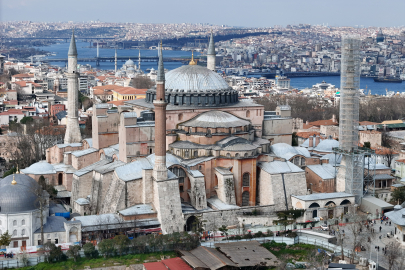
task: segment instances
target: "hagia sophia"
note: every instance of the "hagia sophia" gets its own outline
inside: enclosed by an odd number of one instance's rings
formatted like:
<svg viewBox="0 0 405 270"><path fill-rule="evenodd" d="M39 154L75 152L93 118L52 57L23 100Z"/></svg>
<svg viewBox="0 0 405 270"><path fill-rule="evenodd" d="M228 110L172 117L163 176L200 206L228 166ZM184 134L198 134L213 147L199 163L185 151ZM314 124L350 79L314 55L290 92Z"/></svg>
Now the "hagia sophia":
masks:
<svg viewBox="0 0 405 270"><path fill-rule="evenodd" d="M98 217L108 218L118 216L126 221L136 220L141 229L157 229L163 233L190 230L197 217L204 220L204 228L209 231L219 227L241 224L241 212L257 210L268 213L264 225L271 225L277 211L290 209L315 207L310 202L317 202L316 213L307 211L308 218L324 215L329 209L321 204L336 199L335 216L347 210L347 206L354 203L354 196L343 192L324 194L315 198L308 193L305 171L307 165L322 165L319 153L329 154L337 142L330 138L314 144L311 137L302 147L292 147L292 126L291 109L289 105L279 105L275 111L265 111L263 106L252 101L239 99L237 94L215 70L215 49L213 36L211 35L207 57L207 67L199 66L193 58L189 64L165 73L163 63L163 52L160 46L156 85L148 90L146 99L130 100L116 109L105 103L95 104L93 108L92 127L92 138L82 139L78 128L77 79L77 52L73 34L69 50L68 117L66 136L63 144L57 144L47 150L46 160L34 164L24 169L16 177L17 186L23 177L31 178L37 181L41 175L58 190L58 198L77 215L70 221L66 221L64 240L69 239L73 232L94 226ZM255 224L255 218L243 216L243 222ZM0 181L0 186L11 180L10 176ZM32 234L37 228L31 228Z"/></svg>

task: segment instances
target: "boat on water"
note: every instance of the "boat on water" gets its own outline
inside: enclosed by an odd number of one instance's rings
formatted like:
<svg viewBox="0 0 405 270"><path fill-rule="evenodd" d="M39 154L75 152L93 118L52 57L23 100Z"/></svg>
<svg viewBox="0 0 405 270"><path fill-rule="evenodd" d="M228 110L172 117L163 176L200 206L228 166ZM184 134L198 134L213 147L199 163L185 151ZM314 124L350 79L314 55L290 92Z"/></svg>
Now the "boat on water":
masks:
<svg viewBox="0 0 405 270"><path fill-rule="evenodd" d="M402 80L400 78L390 77L380 77L378 78L374 78L374 82L379 82L396 83L402 83Z"/></svg>

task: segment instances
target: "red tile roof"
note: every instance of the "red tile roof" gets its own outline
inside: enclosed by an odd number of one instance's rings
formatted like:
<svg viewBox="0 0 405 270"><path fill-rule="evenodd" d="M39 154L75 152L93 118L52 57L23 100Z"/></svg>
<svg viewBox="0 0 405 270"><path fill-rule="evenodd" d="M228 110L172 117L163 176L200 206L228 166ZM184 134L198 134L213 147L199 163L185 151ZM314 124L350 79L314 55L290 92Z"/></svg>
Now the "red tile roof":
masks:
<svg viewBox="0 0 405 270"><path fill-rule="evenodd" d="M178 257L174 258L168 259L162 261L167 267L168 269L173 270L192 270L192 268L180 258Z"/></svg>
<svg viewBox="0 0 405 270"><path fill-rule="evenodd" d="M143 265L146 270L168 270L165 265L161 262L152 262L150 263L144 263Z"/></svg>

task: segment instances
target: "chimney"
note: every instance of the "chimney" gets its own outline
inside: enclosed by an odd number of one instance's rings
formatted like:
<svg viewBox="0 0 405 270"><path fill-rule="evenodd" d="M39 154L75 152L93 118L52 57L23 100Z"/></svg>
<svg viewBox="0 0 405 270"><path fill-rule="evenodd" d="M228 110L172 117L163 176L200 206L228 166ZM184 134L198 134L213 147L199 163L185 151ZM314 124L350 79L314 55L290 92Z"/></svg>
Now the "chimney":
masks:
<svg viewBox="0 0 405 270"><path fill-rule="evenodd" d="M309 125L309 121L307 119L306 124L307 125Z"/></svg>
<svg viewBox="0 0 405 270"><path fill-rule="evenodd" d="M313 148L313 143L314 139L311 135L309 138L309 147L312 148ZM315 138L315 135L314 136Z"/></svg>
<svg viewBox="0 0 405 270"><path fill-rule="evenodd" d="M316 136L315 141L315 147L319 145L318 144L320 143L320 137L318 136Z"/></svg>

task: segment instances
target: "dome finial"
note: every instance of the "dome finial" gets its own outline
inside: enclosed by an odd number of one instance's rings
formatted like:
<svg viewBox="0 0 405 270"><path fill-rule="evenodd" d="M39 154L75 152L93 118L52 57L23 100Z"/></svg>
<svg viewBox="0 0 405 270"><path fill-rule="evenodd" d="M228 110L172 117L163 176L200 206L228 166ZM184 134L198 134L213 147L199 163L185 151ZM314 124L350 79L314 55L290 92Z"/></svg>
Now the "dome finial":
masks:
<svg viewBox="0 0 405 270"><path fill-rule="evenodd" d="M17 166L16 173L19 174L20 173L19 170L18 163Z"/></svg>
<svg viewBox="0 0 405 270"><path fill-rule="evenodd" d="M193 49L192 52L192 58L190 62L189 61L189 65L197 65L196 61L194 60Z"/></svg>

